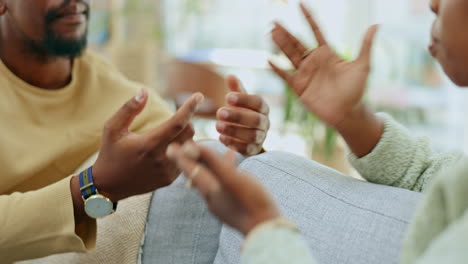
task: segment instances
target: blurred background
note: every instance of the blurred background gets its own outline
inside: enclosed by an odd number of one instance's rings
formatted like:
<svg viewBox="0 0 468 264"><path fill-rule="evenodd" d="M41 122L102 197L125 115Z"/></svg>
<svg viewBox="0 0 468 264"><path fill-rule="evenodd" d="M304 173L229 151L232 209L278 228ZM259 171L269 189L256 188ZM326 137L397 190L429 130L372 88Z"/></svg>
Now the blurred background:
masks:
<svg viewBox="0 0 468 264"><path fill-rule="evenodd" d="M198 138L217 138L214 117L216 110L223 105L226 89L223 78L228 74L234 74L240 78L248 92L262 95L270 103L272 128L265 144L266 150L283 150L320 161L348 174L354 174L346 162L344 143L333 130L324 126L312 114L307 114L287 88L268 68L267 60L272 59L287 69L292 67L272 43L270 36L273 21L279 21L311 48L316 45L311 31L300 13L297 0L94 0L90 32L91 46L118 66L130 79L141 82L157 90L175 108L194 91L202 91L209 99L201 110L195 122ZM371 24L382 24L374 50L372 74L366 99L377 111L386 111L407 126L413 134L429 136L435 150L443 151L455 149L468 150L468 121L462 113L468 109L465 103L468 99L467 93L450 83L427 51L431 24L434 17L429 10L429 0L303 0L313 11L329 41L343 58L352 60L358 52L364 33Z"/></svg>

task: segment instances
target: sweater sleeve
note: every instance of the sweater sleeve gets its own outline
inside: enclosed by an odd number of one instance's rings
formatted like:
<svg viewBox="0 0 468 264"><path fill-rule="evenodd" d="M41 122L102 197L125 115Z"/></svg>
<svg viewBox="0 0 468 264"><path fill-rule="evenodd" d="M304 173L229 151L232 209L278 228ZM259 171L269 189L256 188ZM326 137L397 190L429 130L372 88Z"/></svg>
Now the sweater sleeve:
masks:
<svg viewBox="0 0 468 264"><path fill-rule="evenodd" d="M438 264L442 263L461 264L467 263L468 255L466 240L468 233L468 210L463 217L452 223L435 237L431 240L424 240L423 243L414 239L410 241L412 245L406 244L405 251L403 255L401 264Z"/></svg>
<svg viewBox="0 0 468 264"><path fill-rule="evenodd" d="M467 197L468 181L468 159L464 158L450 168L443 170L432 182L426 192L425 197L415 216L408 230L403 246L402 263L407 264L412 264L419 263L423 264L442 263L466 263L468 255L466 239L468 236L468 201Z"/></svg>
<svg viewBox="0 0 468 264"><path fill-rule="evenodd" d="M54 254L66 252L84 252L90 249L94 248L96 239L96 221L90 219L81 226L75 226L72 196L70 190L71 176L56 183L41 189L25 193L14 193L10 195L0 195L0 258L2 263L9 263L20 260L32 259ZM77 231L80 235L76 234Z"/></svg>
<svg viewBox="0 0 468 264"><path fill-rule="evenodd" d="M241 256L241 264L280 264L284 263L293 264L316 264L314 259L306 242L300 234L287 228L277 227L272 227L268 228L265 228L257 232L246 241Z"/></svg>
<svg viewBox="0 0 468 264"><path fill-rule="evenodd" d="M364 157L360 158L351 153L349 157L352 164L361 174L366 179L371 182L417 191L423 191L431 178L442 169L451 166L463 156L463 152L450 152L439 154L433 153L431 149L427 138L414 137L409 131L395 121L389 116L385 114L378 114L380 118L384 121L385 129L380 141L372 152Z"/></svg>

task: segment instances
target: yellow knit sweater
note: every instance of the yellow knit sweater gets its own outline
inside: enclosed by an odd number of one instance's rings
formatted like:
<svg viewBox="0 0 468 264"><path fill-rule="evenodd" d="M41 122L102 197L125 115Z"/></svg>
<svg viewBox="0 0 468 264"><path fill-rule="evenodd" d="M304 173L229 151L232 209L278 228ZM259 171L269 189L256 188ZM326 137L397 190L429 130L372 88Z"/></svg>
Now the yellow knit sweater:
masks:
<svg viewBox="0 0 468 264"><path fill-rule="evenodd" d="M70 186L71 175L83 162L99 149L102 128L104 124L122 104L137 94L141 86L128 80L111 65L92 53L88 52L74 62L71 84L59 90L43 90L28 84L13 74L4 64L0 62L0 112L1 116L0 141L0 263L8 263L14 261L41 257L64 252L84 252L94 247L96 242L96 222L90 221L83 227L84 231L81 236L76 235ZM152 93L148 104L132 125L132 131L144 132L155 127L170 116L170 112L162 100Z"/></svg>

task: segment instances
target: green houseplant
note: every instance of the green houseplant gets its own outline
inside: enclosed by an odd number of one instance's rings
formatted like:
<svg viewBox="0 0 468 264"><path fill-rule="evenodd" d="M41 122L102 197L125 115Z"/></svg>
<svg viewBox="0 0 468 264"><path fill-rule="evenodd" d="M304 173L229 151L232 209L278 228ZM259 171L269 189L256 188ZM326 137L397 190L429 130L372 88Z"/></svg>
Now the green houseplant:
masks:
<svg viewBox="0 0 468 264"><path fill-rule="evenodd" d="M334 152L336 145L338 133L331 127L327 126L305 108L291 89L286 85L285 90L284 125L293 124L298 125L300 134L301 134L312 148L309 154L312 158L312 152L314 148L324 150L323 154L325 159L330 159Z"/></svg>

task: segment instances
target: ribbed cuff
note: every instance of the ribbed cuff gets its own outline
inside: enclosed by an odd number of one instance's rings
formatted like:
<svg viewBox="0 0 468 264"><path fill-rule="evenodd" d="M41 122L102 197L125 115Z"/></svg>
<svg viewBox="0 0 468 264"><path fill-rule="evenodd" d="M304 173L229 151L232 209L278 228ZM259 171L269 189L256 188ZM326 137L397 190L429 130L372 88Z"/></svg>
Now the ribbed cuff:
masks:
<svg viewBox="0 0 468 264"><path fill-rule="evenodd" d="M384 123L384 132L381 139L371 153L363 157L359 158L355 154L350 152L348 156L350 162L357 171L366 179L372 182L388 185L392 184L394 180L390 175L395 175L394 169L407 163L407 158L415 154L415 138L411 136L408 130L400 124L395 121L392 117L384 113L379 113L378 116Z"/></svg>
<svg viewBox="0 0 468 264"><path fill-rule="evenodd" d="M289 230L292 232L299 233L299 229L295 224L288 220L284 218L277 218L260 224L250 231L248 235L247 235L243 245L242 244L242 249L248 246L248 245L250 241L256 239L254 238L266 232L271 232L272 230L283 229Z"/></svg>

